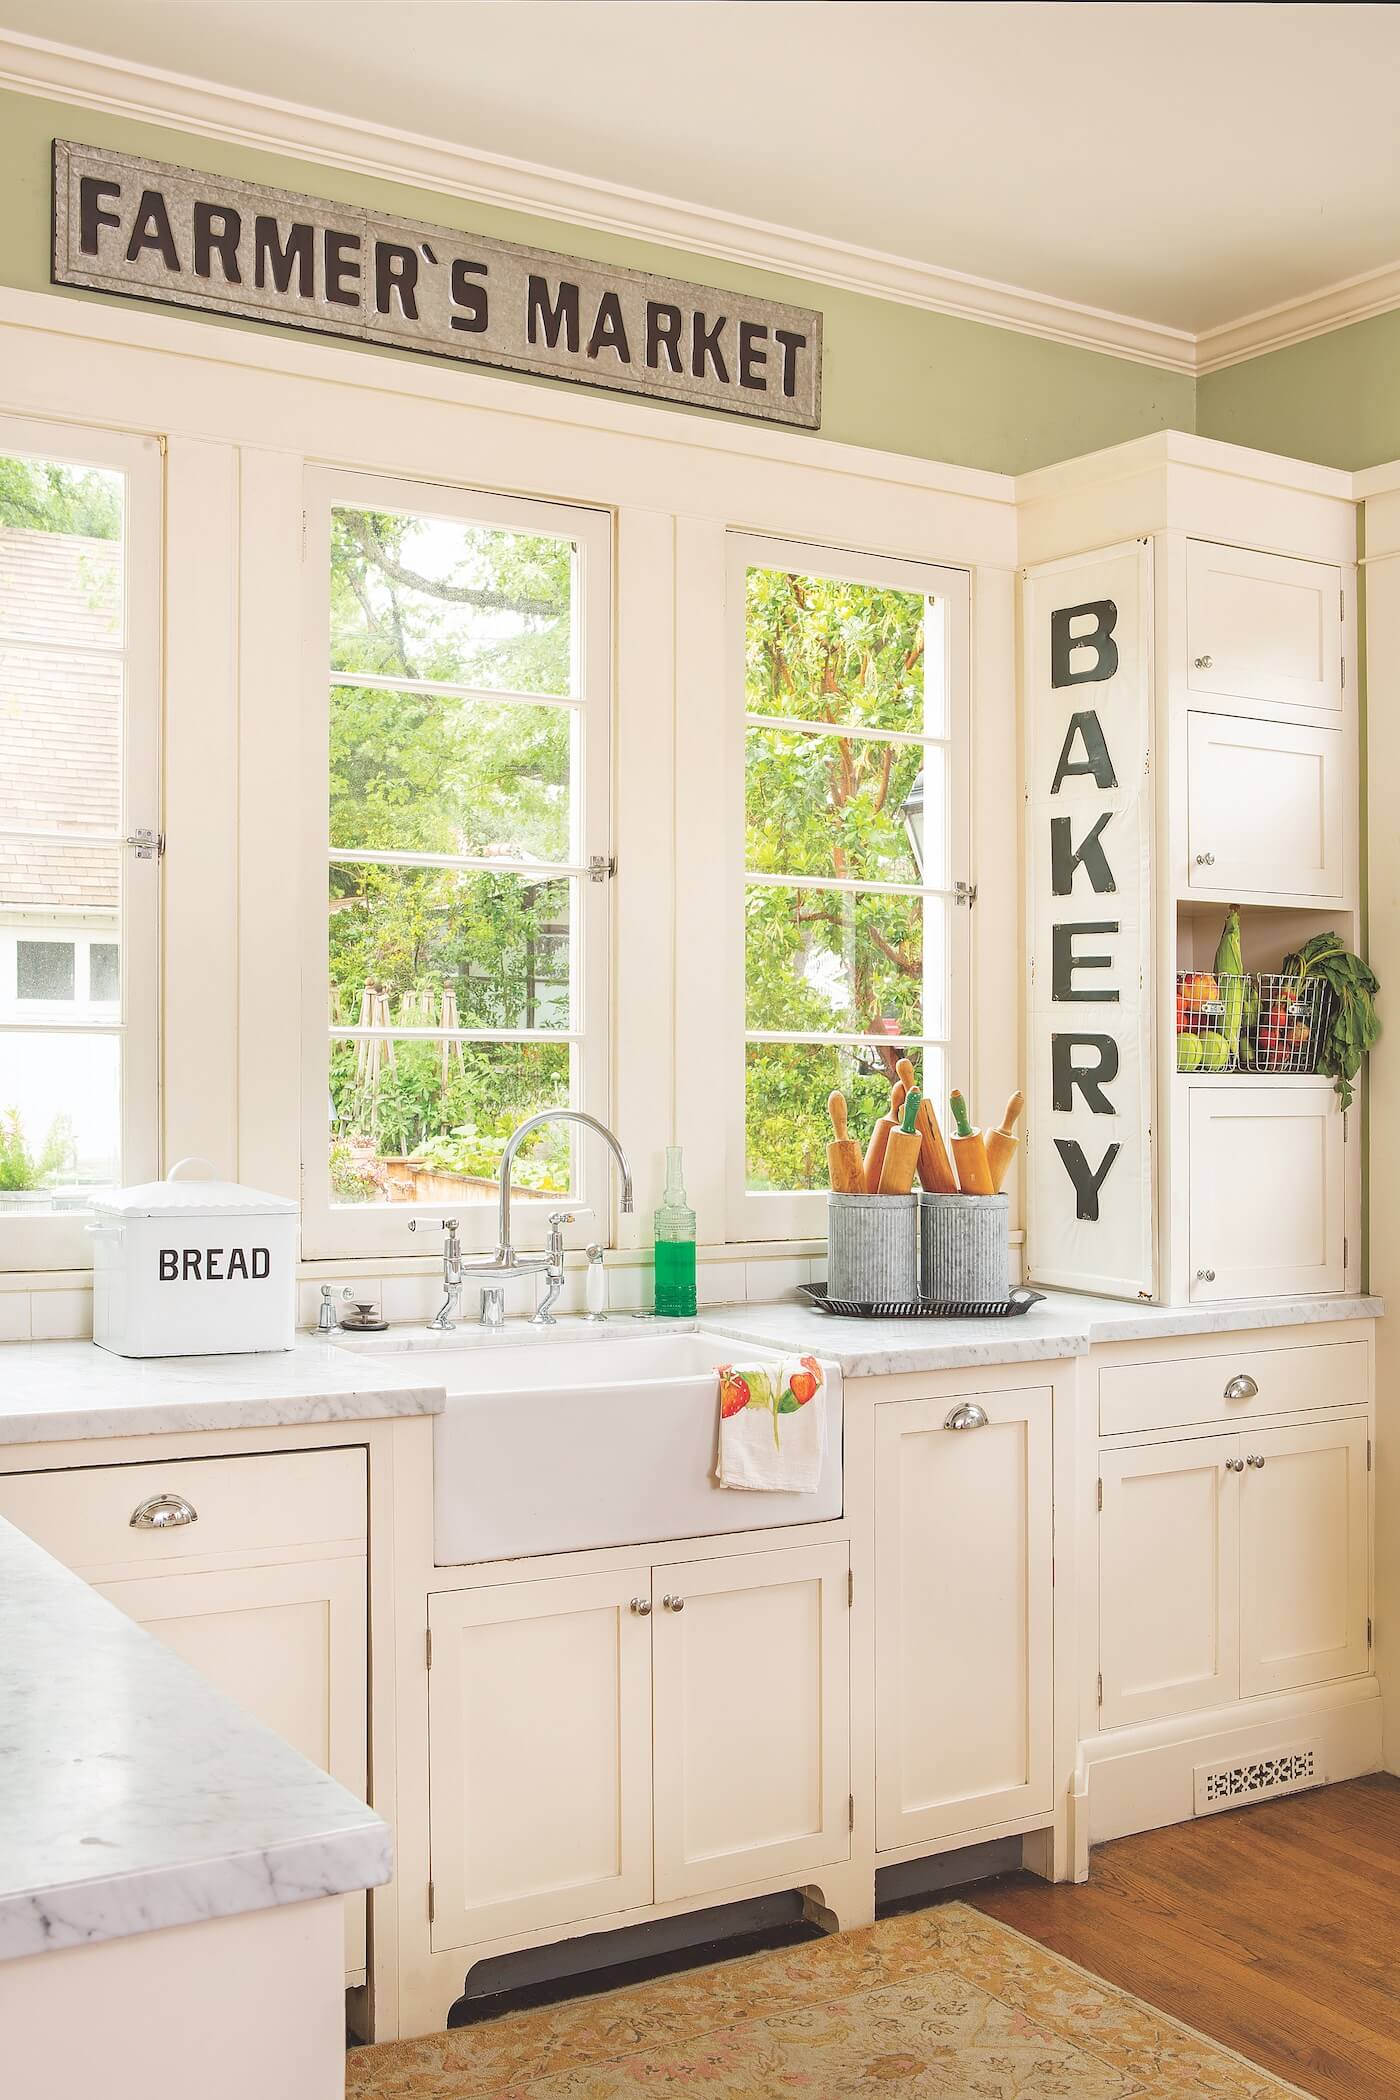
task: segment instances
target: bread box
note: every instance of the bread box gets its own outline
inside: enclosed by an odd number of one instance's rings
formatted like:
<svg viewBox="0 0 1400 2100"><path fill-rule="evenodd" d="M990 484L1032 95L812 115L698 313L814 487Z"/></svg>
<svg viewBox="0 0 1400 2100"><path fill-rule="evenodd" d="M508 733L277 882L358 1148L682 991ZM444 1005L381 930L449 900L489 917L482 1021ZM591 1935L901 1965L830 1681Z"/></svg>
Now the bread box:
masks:
<svg viewBox="0 0 1400 2100"><path fill-rule="evenodd" d="M216 1178L209 1162L185 1159L172 1168L166 1180L93 1194L93 1337L95 1344L125 1356L154 1357L290 1350L294 1343L297 1218L296 1202Z"/></svg>

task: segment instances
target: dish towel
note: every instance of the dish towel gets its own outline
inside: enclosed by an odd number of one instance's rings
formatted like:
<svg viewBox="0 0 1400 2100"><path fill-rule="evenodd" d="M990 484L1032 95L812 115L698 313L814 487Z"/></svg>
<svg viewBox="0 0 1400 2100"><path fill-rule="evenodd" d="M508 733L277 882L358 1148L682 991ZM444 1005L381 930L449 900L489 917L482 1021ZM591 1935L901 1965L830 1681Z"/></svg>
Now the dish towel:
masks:
<svg viewBox="0 0 1400 2100"><path fill-rule="evenodd" d="M818 1489L826 1448L825 1375L816 1357L784 1358L778 1364L723 1366L718 1371L720 1410L717 1480L724 1488L791 1493L815 1493Z"/></svg>

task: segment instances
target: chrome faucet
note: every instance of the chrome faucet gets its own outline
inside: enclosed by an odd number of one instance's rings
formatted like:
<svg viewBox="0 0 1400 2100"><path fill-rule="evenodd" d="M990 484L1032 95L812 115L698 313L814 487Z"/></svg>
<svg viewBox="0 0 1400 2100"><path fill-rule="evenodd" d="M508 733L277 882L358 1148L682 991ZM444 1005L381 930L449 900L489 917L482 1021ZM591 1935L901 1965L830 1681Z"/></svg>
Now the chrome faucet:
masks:
<svg viewBox="0 0 1400 2100"><path fill-rule="evenodd" d="M446 1236L443 1258L444 1303L428 1325L429 1331L453 1332L456 1318L460 1311L465 1269L459 1239L459 1220L444 1219L441 1228ZM410 1220L409 1231L418 1230L419 1220Z"/></svg>

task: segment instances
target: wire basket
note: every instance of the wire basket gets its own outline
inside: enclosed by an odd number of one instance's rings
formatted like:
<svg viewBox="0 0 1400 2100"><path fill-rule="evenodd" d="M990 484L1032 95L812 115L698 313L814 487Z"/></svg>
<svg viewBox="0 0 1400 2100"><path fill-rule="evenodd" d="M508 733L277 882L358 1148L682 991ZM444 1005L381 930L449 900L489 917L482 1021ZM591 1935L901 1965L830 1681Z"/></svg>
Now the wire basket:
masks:
<svg viewBox="0 0 1400 2100"><path fill-rule="evenodd" d="M1312 1075L1330 1021L1333 993L1321 978L1299 978L1275 973L1227 975L1196 971L1176 974L1176 1063L1179 1072L1210 1074L1246 1072L1265 1076Z"/></svg>

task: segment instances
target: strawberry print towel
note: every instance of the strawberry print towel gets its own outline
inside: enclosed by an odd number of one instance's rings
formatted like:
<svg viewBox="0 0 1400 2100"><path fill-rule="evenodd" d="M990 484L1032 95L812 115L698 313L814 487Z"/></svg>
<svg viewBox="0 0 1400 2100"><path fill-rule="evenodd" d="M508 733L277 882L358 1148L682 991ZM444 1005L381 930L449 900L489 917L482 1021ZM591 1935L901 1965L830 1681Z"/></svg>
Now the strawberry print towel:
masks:
<svg viewBox="0 0 1400 2100"><path fill-rule="evenodd" d="M721 1367L718 1374L720 1406L719 1452L716 1476L722 1487L773 1492L816 1493L826 1451L825 1377L816 1357L784 1358L778 1365Z"/></svg>

